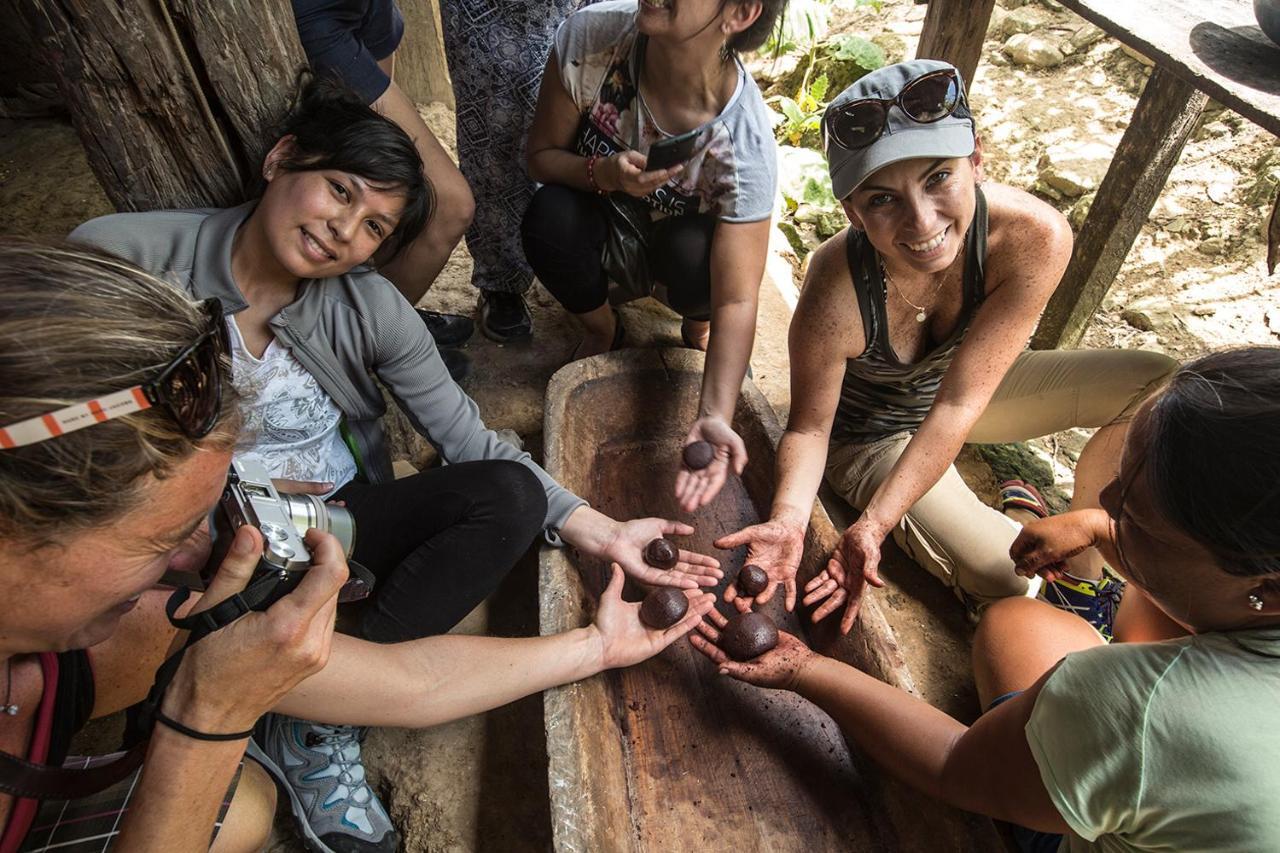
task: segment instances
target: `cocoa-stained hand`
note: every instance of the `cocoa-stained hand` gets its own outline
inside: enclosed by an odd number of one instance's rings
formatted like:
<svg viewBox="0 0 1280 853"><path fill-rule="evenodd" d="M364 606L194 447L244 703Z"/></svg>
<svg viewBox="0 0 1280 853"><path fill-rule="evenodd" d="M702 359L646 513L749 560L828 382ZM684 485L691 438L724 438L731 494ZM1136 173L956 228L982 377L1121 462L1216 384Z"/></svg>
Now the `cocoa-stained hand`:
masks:
<svg viewBox="0 0 1280 853"><path fill-rule="evenodd" d="M865 516L846 530L823 571L810 580L805 586L805 596L802 602L806 607L820 602L811 619L816 623L844 606L840 624L840 632L847 635L856 619L867 585L883 588L884 582L877 576L881 553L880 546L886 533Z"/></svg>
<svg viewBox="0 0 1280 853"><path fill-rule="evenodd" d="M741 611L750 610L754 605L767 603L773 596L779 585L783 587L785 608L789 611L794 609L796 598L796 576L803 553L805 526L784 520L770 520L722 537L714 542L716 548L728 550L747 545L745 563L757 565L764 570L768 580L765 590L753 596L744 594L733 586L725 589L725 600L732 603Z"/></svg>
<svg viewBox="0 0 1280 853"><path fill-rule="evenodd" d="M1111 541L1111 520L1102 509L1084 509L1030 522L1025 525L1010 547L1009 553L1016 573L1029 578L1038 574L1048 581L1056 580L1064 574L1067 568L1066 561L1092 547L1102 547L1106 550Z"/></svg>
<svg viewBox="0 0 1280 853"><path fill-rule="evenodd" d="M721 634L728 620L717 611L711 610L704 621L699 623L697 633L690 635L691 644L715 663L720 673L754 685L779 689L793 689L800 675L818 656L793 634L779 630L777 645L770 651L751 661L739 662L732 660L719 645Z"/></svg>

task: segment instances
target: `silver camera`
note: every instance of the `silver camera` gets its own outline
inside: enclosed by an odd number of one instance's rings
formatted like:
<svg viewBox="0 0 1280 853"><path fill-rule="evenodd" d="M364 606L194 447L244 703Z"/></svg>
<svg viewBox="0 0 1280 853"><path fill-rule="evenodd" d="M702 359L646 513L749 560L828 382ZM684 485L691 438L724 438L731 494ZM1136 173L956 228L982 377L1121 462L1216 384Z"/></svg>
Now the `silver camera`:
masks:
<svg viewBox="0 0 1280 853"><path fill-rule="evenodd" d="M302 538L308 528L313 528L333 534L339 541L347 558L351 556L355 541L355 523L352 514L342 507L327 504L317 496L279 493L264 467L258 461L234 459L219 504L212 514L210 527L213 547L206 571L207 577L220 566L238 529L245 524L252 524L262 535L265 546L253 580L264 574L275 574L278 581L272 593L259 607L264 609L297 586L311 562L311 555ZM347 593L342 600L364 597Z"/></svg>

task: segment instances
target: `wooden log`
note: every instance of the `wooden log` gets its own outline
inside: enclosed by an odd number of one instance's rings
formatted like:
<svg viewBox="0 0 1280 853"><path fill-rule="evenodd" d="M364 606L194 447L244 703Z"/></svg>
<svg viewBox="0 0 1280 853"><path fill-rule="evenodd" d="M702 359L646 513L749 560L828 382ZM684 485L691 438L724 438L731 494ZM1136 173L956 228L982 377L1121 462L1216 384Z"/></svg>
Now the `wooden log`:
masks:
<svg viewBox="0 0 1280 853"><path fill-rule="evenodd" d="M929 801L893 782L870 760L849 747L829 717L795 694L763 690L716 676L714 666L682 640L647 662L544 692L554 845L557 851L760 850L805 853L816 850L1000 850L991 821ZM731 476L715 501L690 516L679 513L671 493L685 424L696 412L703 367L703 354L686 349L620 351L576 362L560 370L549 383L544 434L547 471L612 517L680 516L696 527L695 535L679 538L682 547L718 556L727 576L715 590L719 597L743 563L746 548L718 552L711 543L722 535L757 521L768 511L775 486L773 452L783 428L752 381L745 381L733 419L752 461L741 478ZM867 596L852 636L830 644L816 634L803 607L787 614L779 595L758 609L823 651L909 692L913 690L910 674L874 595ZM540 564L541 629L543 634L587 625L608 570L604 562L567 549L543 548ZM797 580L802 583L822 568L840 536L816 501ZM643 592L628 590L631 601Z"/></svg>
<svg viewBox="0 0 1280 853"><path fill-rule="evenodd" d="M969 89L980 61L983 43L996 0L929 0L926 14L916 54L917 58L940 59L951 63L959 69Z"/></svg>
<svg viewBox="0 0 1280 853"><path fill-rule="evenodd" d="M32 0L18 5L58 83L93 169L112 203L121 210L232 205L243 200L246 181L256 172L276 126L289 107L297 72L305 63L288 0L220 0L216 4L193 0L111 0Z"/></svg>
<svg viewBox="0 0 1280 853"><path fill-rule="evenodd" d="M1157 65L1150 77L1077 237L1071 259L1062 281L1047 305L1031 344L1035 350L1077 346L1096 310L1100 306L1161 191L1207 101L1206 95Z"/></svg>
<svg viewBox="0 0 1280 853"><path fill-rule="evenodd" d="M420 104L439 101L454 109L454 98L446 61L438 0L398 0L405 22L405 35L396 55L395 81L413 102Z"/></svg>

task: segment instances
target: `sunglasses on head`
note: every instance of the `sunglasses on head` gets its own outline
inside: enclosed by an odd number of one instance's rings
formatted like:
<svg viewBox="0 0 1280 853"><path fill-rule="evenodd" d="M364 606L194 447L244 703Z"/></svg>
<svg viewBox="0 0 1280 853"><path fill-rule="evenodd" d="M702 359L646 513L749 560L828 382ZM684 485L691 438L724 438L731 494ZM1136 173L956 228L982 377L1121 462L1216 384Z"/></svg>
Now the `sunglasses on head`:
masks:
<svg viewBox="0 0 1280 853"><path fill-rule="evenodd" d="M209 434L217 422L221 411L224 364L229 348L221 304L217 299L209 299L200 304L208 319L208 328L163 366L155 378L144 383L12 424L0 428L0 450L37 443L73 431L156 406L163 407L187 438L200 439Z"/></svg>
<svg viewBox="0 0 1280 853"><path fill-rule="evenodd" d="M964 97L958 73L953 69L944 69L919 76L905 84L896 96L888 99L864 98L848 102L828 111L823 120L824 147L828 149L833 143L847 150L855 150L867 147L879 139L887 125L890 108L895 105L909 118L918 123L927 124L939 121L955 113L964 103ZM960 115L968 115L966 106Z"/></svg>

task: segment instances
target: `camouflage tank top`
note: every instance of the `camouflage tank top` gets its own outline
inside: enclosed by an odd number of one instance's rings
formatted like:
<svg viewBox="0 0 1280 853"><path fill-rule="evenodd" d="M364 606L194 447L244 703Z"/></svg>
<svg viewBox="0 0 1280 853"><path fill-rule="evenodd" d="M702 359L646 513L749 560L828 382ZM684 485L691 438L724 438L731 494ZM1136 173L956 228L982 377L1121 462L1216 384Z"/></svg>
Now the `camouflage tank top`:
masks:
<svg viewBox="0 0 1280 853"><path fill-rule="evenodd" d="M943 377L966 334L976 312L985 297L984 264L987 250L988 214L985 197L978 188L974 218L966 236L963 276L963 305L953 334L912 364L900 363L889 342L886 306L887 292L878 254L861 232L849 229L845 248L866 338L865 350L856 358L848 359L830 441L839 444L864 444L904 431L915 432L930 410Z"/></svg>

